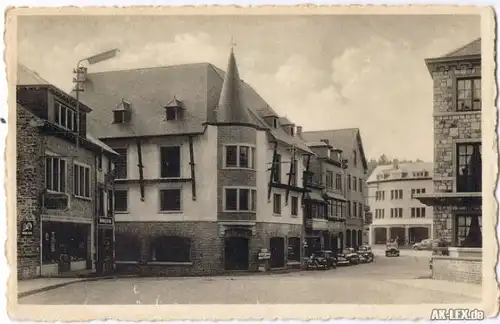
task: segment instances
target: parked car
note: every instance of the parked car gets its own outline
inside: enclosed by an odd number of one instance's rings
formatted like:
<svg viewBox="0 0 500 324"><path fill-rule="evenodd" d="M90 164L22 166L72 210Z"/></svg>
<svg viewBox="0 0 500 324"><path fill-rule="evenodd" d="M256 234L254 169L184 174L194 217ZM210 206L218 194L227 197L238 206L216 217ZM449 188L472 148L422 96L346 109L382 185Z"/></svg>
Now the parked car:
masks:
<svg viewBox="0 0 500 324"><path fill-rule="evenodd" d="M351 265L356 265L360 263L360 259L354 248L344 248L344 250L339 254L338 258L342 257L346 259L349 263Z"/></svg>
<svg viewBox="0 0 500 324"><path fill-rule="evenodd" d="M362 263L369 263L374 261L374 255L372 251L370 246L366 245L361 245L358 249L357 253L360 257L361 264Z"/></svg>
<svg viewBox="0 0 500 324"><path fill-rule="evenodd" d="M313 253L306 261L305 264L307 270L313 270L320 269L325 270L330 269L330 267L326 258Z"/></svg>
<svg viewBox="0 0 500 324"><path fill-rule="evenodd" d="M397 241L391 241L386 244L386 249L385 253L386 257L390 257L394 256L398 257L400 256L400 252L399 250Z"/></svg>
<svg viewBox="0 0 500 324"><path fill-rule="evenodd" d="M416 250L432 250L434 243L432 239L425 239L420 242L413 244L413 249Z"/></svg>
<svg viewBox="0 0 500 324"><path fill-rule="evenodd" d="M337 264L336 266L337 261L336 258L331 250L320 250L322 251L318 251L316 255L321 258L323 258L326 260L327 264L330 268L336 268Z"/></svg>

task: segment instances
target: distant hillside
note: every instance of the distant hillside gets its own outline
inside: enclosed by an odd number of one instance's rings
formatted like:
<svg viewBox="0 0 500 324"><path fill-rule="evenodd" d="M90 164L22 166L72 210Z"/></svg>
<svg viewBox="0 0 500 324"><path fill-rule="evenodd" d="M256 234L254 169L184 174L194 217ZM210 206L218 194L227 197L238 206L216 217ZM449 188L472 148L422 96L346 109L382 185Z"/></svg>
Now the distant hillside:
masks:
<svg viewBox="0 0 500 324"><path fill-rule="evenodd" d="M387 165L395 163L393 162L404 163L412 163L423 162L422 160L418 159L414 160L398 159L396 158L390 159L384 154L377 159L370 159L367 164L368 164L368 168L367 177L368 178L376 167L380 165Z"/></svg>

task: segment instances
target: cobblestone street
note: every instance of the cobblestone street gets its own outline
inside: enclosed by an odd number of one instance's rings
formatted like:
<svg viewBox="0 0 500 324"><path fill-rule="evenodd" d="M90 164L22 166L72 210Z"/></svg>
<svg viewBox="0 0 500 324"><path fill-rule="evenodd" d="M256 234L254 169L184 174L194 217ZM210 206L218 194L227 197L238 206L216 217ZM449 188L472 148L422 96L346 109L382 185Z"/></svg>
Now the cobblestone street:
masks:
<svg viewBox="0 0 500 324"><path fill-rule="evenodd" d="M18 302L22 304L195 304L217 304L221 303L240 304L313 303L401 304L422 303L466 303L479 301L479 297L471 292L468 286L461 291L448 282L432 282L425 277L429 277L428 258L403 254L400 258L377 257L375 263L341 268L325 271L304 271L285 274L179 278L136 278L94 281L77 283L22 298ZM481 286L474 287L478 292Z"/></svg>

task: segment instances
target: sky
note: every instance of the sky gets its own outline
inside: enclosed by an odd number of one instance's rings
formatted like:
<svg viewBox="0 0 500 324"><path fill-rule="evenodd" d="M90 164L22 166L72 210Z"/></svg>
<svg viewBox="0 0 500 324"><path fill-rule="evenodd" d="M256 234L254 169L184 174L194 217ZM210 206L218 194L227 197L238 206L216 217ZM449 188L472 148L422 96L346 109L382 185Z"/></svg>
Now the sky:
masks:
<svg viewBox="0 0 500 324"><path fill-rule="evenodd" d="M433 160L432 80L424 62L425 58L440 56L466 44L480 36L480 16L446 15L346 15L258 16L247 16L20 16L18 27L18 58L20 62L63 90L70 91L72 87L72 72L78 60L113 48L120 48L120 54L113 59L88 67L90 72L204 62L209 62L225 70L231 45L235 43L234 50L241 78L251 85L279 114L287 117L306 131L345 128L360 128L366 158L377 158L383 154L391 158Z"/></svg>

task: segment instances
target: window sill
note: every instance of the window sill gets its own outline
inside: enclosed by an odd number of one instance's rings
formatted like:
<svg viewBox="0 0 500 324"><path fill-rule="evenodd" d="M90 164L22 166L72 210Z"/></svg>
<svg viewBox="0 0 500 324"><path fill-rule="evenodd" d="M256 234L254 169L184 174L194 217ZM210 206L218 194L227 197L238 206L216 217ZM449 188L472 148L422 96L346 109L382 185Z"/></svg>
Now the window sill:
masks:
<svg viewBox="0 0 500 324"><path fill-rule="evenodd" d="M66 193L67 192L58 191L47 189L46 188L46 193L50 194L61 195L65 195Z"/></svg>
<svg viewBox="0 0 500 324"><path fill-rule="evenodd" d="M238 167L224 167L221 169L226 170L239 170L252 171L256 171L256 169L254 168Z"/></svg>
<svg viewBox="0 0 500 324"><path fill-rule="evenodd" d="M274 213L273 212L273 216L280 217L282 216L282 214Z"/></svg>
<svg viewBox="0 0 500 324"><path fill-rule="evenodd" d="M92 201L92 198L88 197L81 196L75 195L74 196L74 197L81 200Z"/></svg>
<svg viewBox="0 0 500 324"><path fill-rule="evenodd" d="M298 215L295 215L291 214L290 216L293 218L298 218Z"/></svg>
<svg viewBox="0 0 500 324"><path fill-rule="evenodd" d="M249 213L256 214L256 211L246 210L224 210L221 212L228 213Z"/></svg>
<svg viewBox="0 0 500 324"><path fill-rule="evenodd" d="M181 214L184 212L181 210L177 210L165 211L161 211L161 210L157 213L162 214Z"/></svg>
<svg viewBox="0 0 500 324"><path fill-rule="evenodd" d="M116 209L114 213L115 215L118 214L128 214L131 212L127 211L116 211Z"/></svg>

